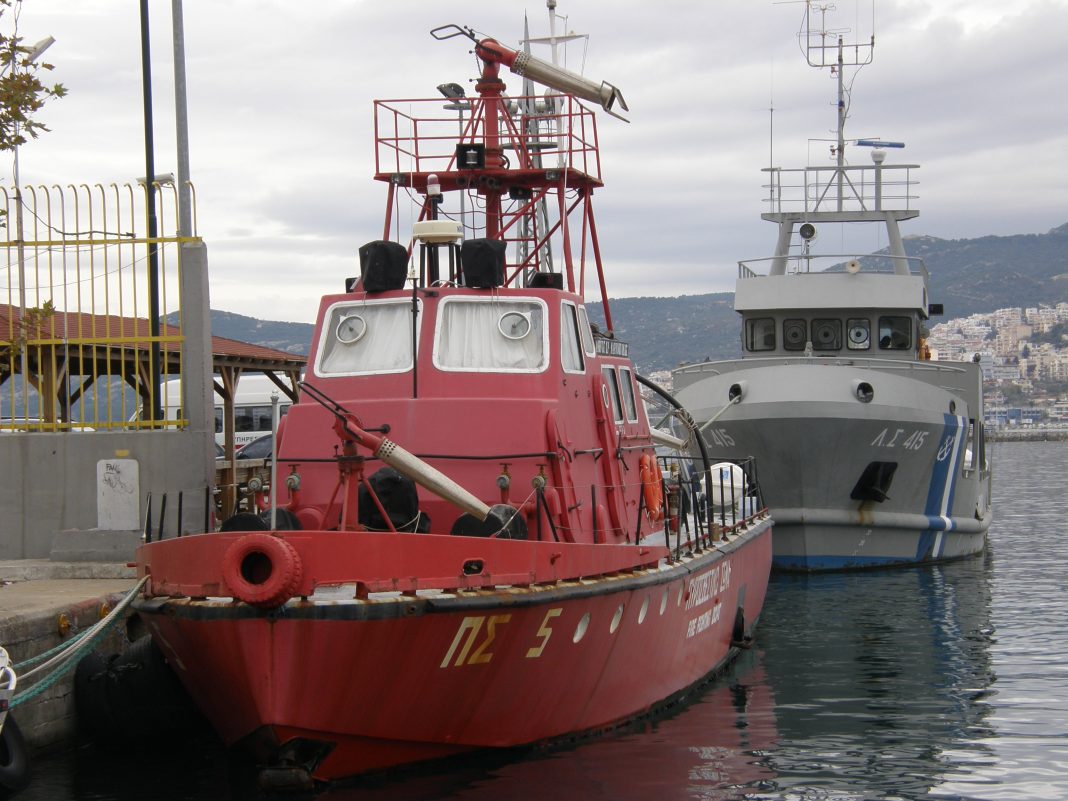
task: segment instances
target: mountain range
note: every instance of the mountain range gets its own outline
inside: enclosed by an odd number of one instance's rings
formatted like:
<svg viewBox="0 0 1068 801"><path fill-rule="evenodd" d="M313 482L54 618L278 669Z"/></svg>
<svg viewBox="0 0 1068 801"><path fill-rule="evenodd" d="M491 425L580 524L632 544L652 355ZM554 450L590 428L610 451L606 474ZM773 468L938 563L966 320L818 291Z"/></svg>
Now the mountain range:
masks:
<svg viewBox="0 0 1068 801"><path fill-rule="evenodd" d="M908 255L923 258L930 273L930 301L944 304L944 320L991 312L1001 308L1039 306L1068 302L1068 222L1044 234L1027 234L950 240L918 235L904 240ZM617 337L631 344L631 355L641 373L670 369L681 363L740 356L740 319L733 309L733 293L712 293L674 297L640 297L612 299L611 308ZM310 324L261 320L224 311L212 310L213 334L297 354L307 354L313 328ZM588 305L592 323L605 327L599 304Z"/></svg>

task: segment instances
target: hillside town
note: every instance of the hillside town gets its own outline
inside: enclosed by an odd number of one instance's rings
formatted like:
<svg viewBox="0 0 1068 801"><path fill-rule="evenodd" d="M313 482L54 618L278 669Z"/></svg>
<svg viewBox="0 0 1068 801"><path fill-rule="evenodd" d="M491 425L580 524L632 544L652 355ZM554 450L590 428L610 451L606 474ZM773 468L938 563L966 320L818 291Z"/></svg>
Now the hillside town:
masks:
<svg viewBox="0 0 1068 801"><path fill-rule="evenodd" d="M979 359L986 383L986 423L996 428L1029 427L1068 424L1068 302L1052 306L1000 309L990 313L977 314L932 325L927 342L932 351L932 358L950 360Z"/></svg>

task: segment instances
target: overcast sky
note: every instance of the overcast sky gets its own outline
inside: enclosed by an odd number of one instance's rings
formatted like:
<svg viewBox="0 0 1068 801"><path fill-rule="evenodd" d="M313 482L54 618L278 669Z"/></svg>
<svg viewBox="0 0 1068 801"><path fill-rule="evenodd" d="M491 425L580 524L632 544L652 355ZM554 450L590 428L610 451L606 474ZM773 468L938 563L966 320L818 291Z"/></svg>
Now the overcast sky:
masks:
<svg viewBox="0 0 1068 801"><path fill-rule="evenodd" d="M386 186L373 181L372 102L375 98L436 96L436 84L456 80L473 93L474 61L466 40L434 41L430 28L461 23L517 47L526 10L535 36L548 34L548 15L543 0L367 1L184 0L192 179L196 185L199 232L209 247L212 307L267 319L311 322L321 294L341 290L343 278L357 273L357 248L380 235ZM587 51L571 48L567 66L619 86L630 107L629 125L601 115L600 137L605 188L596 194L598 228L611 296L672 295L732 290L738 260L769 255L775 227L760 220L762 172L769 160L769 107L774 107L774 162L783 167L829 162L827 145L810 141L833 135L835 83L828 73L807 67L796 40L804 5L763 0L559 0L569 30L592 34ZM1068 54L1068 0L879 0L874 14L875 60L855 79L847 137L876 136L908 143L887 160L919 163L921 218L905 225L904 233L963 239L988 234L1042 233L1068 221ZM52 131L20 150L21 181L31 184L123 182L145 174L138 4L135 0L24 0L19 32L29 44L51 34L57 40L46 56L70 94L40 112ZM152 0L152 43L157 173L175 170L170 1ZM872 0L838 0L828 25L866 41L872 30ZM510 93L521 94L521 79L504 73ZM855 150L853 163L867 163L867 151Z"/></svg>

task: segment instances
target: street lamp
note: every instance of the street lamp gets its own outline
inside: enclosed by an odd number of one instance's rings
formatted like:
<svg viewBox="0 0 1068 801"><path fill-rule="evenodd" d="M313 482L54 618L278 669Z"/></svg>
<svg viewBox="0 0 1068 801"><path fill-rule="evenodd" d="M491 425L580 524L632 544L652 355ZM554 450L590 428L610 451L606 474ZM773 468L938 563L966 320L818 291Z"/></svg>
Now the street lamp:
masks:
<svg viewBox="0 0 1068 801"><path fill-rule="evenodd" d="M13 151L14 155L13 174L16 208L16 235L19 290L19 322L22 329L21 341L20 370L23 380L22 394L24 415L29 416L28 401L28 356L26 320L25 255L23 210L23 202L21 188L19 160L19 127L16 119L14 127ZM34 62L56 41L50 36L35 44L26 55L25 61ZM41 407L38 414L45 420L49 420L54 407L50 404L45 408L44 398L41 398ZM17 63L12 63L13 72L18 70Z"/></svg>

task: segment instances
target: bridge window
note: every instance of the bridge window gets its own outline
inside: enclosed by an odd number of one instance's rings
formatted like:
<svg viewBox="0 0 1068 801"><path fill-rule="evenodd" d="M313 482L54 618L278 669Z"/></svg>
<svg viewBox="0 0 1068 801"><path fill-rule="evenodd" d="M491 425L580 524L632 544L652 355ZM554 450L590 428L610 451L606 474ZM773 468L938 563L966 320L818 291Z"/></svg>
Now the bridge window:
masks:
<svg viewBox="0 0 1068 801"><path fill-rule="evenodd" d="M410 301L368 301L361 303L339 303L327 310L324 319L316 368L316 375L325 376L404 372L413 368L412 310Z"/></svg>
<svg viewBox="0 0 1068 801"><path fill-rule="evenodd" d="M579 373L584 372L584 365L582 345L580 341L579 324L575 304L565 302L561 306L561 337L560 341L562 366L565 372Z"/></svg>
<svg viewBox="0 0 1068 801"><path fill-rule="evenodd" d="M870 347L870 321L865 318L852 318L847 320L847 347L851 350L868 350Z"/></svg>
<svg viewBox="0 0 1068 801"><path fill-rule="evenodd" d="M637 411L632 374L631 370L624 368L619 368L619 376L624 406L626 413L626 419L630 422L637 422Z"/></svg>
<svg viewBox="0 0 1068 801"><path fill-rule="evenodd" d="M909 350L912 346L912 330L911 319L906 316L881 316L879 320L879 348L885 350Z"/></svg>
<svg viewBox="0 0 1068 801"><path fill-rule="evenodd" d="M746 335L746 350L754 352L774 350L776 346L775 337L775 322L773 318L758 318L747 320L745 329Z"/></svg>
<svg viewBox="0 0 1068 801"><path fill-rule="evenodd" d="M579 324L579 331L584 353L588 356L595 356L596 352L595 345L586 309L582 306L578 306Z"/></svg>
<svg viewBox="0 0 1068 801"><path fill-rule="evenodd" d="M812 319L812 337L813 349L817 351L825 351L840 350L842 346L842 320L828 318L826 319Z"/></svg>
<svg viewBox="0 0 1068 801"><path fill-rule="evenodd" d="M484 372L540 372L546 369L548 348L545 304L541 300L461 299L447 298L440 304L434 350L434 364L441 370Z"/></svg>
<svg viewBox="0 0 1068 801"><path fill-rule="evenodd" d="M803 319L786 319L783 323L783 332L784 348L788 351L800 351L804 350L808 341L808 335L807 320Z"/></svg>
<svg viewBox="0 0 1068 801"><path fill-rule="evenodd" d="M604 399L606 406L611 408L615 422L620 423L624 421L623 411L619 389L616 380L616 374L614 369L607 367L602 368L607 395Z"/></svg>

